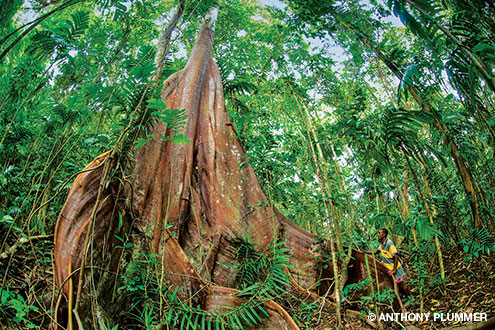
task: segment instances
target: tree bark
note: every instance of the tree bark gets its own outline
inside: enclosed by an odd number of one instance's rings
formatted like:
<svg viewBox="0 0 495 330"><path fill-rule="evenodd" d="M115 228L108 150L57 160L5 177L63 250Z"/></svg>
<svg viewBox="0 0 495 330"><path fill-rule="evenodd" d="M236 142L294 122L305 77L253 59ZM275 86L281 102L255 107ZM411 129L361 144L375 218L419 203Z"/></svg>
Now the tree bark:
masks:
<svg viewBox="0 0 495 330"><path fill-rule="evenodd" d="M163 72L165 57L167 53L172 34L176 27L179 20L182 16L185 6L185 0L181 0L174 15L166 29L160 35L154 61L156 68L155 73L152 80L157 81L161 79Z"/></svg>
<svg viewBox="0 0 495 330"><path fill-rule="evenodd" d="M116 320L119 310L129 308L119 304L115 291L118 286L123 260L117 237L124 238L137 250L156 257L159 285L179 287L178 297L207 311L219 311L240 306L246 301L245 297L236 296L237 290L230 288L234 270L219 265L236 263L235 242L249 240L257 251L263 252L270 248L272 242L283 241L289 250L289 262L295 267L286 271L292 281L292 290L306 292L318 282L323 282L320 288L330 288L334 275L328 262L315 262L322 252L316 252L316 236L303 230L283 216L268 200L252 168L245 165L246 154L229 119L225 108L220 75L212 56L214 30L204 23L185 68L165 80L161 96L169 109L186 109L187 121L180 132L190 139L190 144L181 144L164 141L163 137L171 137L176 133L163 122L155 121L150 128L153 139L135 151L134 163L130 164L132 175L121 180L108 180L98 199L100 179L103 174L102 162L111 161L104 153L86 168L94 170L80 175L75 181L57 222L55 237L55 280L65 297L61 304L61 320L73 314L74 288L83 280L82 305L85 301L91 306L99 304ZM272 301L265 301L269 317L262 322L260 328L298 329L296 324L283 308ZM354 250L348 268L348 283L360 282L368 276L364 254ZM381 288L393 288L392 280L383 264L378 264L378 272L373 271L373 277L379 278ZM88 248L90 258L83 276L79 276L82 254ZM115 301L104 302L113 289ZM98 200L94 222L90 214ZM83 243L89 229L89 247ZM329 245L327 241L322 244L328 254ZM312 292L310 296L321 295L326 292ZM119 166L117 162L108 165L113 169ZM81 319L91 317L78 314ZM114 216L117 210L121 217ZM104 281L112 288L105 287ZM125 197L125 205L120 200Z"/></svg>

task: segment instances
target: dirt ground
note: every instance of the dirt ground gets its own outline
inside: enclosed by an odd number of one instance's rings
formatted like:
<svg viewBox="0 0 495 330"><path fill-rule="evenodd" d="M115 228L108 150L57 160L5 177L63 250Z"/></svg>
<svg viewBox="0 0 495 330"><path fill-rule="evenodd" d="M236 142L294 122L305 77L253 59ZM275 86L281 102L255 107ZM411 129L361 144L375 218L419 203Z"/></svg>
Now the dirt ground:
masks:
<svg viewBox="0 0 495 330"><path fill-rule="evenodd" d="M446 282L444 286L432 280L439 272L437 259L432 259L428 266L427 273L432 275L431 279L426 277L423 294L419 290L417 273L406 252L403 256L402 260L406 273L406 280L413 293L414 300L405 307L408 313L430 313L429 321L405 322L384 321L380 324L373 322L374 327L367 322L368 311L375 306L360 304L352 306L344 305L346 309L355 308L344 312L343 329L402 329L406 327L410 329L441 329L461 325L462 322L433 320L433 313L486 313L487 318L495 318L495 255L483 256L466 261L466 255L456 250L444 251ZM8 255L0 256L0 278L3 288L7 288L12 296L6 296L5 289L2 294L2 303L18 301L23 307L11 307L9 311L0 310L0 329L24 329L31 327L47 329L57 298L54 290L51 252L53 247L52 237L47 236L19 246ZM301 303L301 297L283 297L288 311L298 321L302 329L337 329L337 322L335 314L317 304ZM15 321L14 316L23 319ZM383 312L391 311L383 308Z"/></svg>
<svg viewBox="0 0 495 330"><path fill-rule="evenodd" d="M453 318L455 313L485 313L488 319L495 317L495 255L485 255L467 260L467 256L457 250L444 251L444 261L446 281L444 286L430 279L426 279L427 284L424 288L424 293L420 292L418 285L418 277L413 265L407 254L403 254L402 262L406 272L406 280L412 292L414 300L405 306L406 313L430 313L428 320L423 316L423 321L409 322L384 321L380 325L375 322L376 328L389 329L441 329L470 324L469 322L449 321L449 317ZM305 329L334 329L336 325L336 318L333 314L321 312L321 315L315 314ZM369 314L366 310L357 311L363 315L362 319L346 316L344 318L344 329L374 329L366 321ZM428 272L434 276L440 273L437 259L435 258L430 261ZM440 315L434 321L434 313L444 313L443 321ZM478 318L482 319L484 315L480 314ZM383 312L391 312L389 309Z"/></svg>

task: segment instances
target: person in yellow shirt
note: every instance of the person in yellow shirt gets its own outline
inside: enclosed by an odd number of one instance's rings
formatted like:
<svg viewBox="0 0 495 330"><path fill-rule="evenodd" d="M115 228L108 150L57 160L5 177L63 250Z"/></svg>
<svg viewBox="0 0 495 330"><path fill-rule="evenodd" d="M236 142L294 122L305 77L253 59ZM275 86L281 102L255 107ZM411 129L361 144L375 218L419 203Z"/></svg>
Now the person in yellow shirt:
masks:
<svg viewBox="0 0 495 330"><path fill-rule="evenodd" d="M384 265L389 269L388 274L392 276L393 274L398 285L399 291L406 295L406 297L412 296L403 279L405 274L403 267L399 261L399 257L398 252L393 242L388 237L388 229L383 228L378 231L378 240L380 244L377 250L365 252L368 254L375 254L380 253L381 260Z"/></svg>

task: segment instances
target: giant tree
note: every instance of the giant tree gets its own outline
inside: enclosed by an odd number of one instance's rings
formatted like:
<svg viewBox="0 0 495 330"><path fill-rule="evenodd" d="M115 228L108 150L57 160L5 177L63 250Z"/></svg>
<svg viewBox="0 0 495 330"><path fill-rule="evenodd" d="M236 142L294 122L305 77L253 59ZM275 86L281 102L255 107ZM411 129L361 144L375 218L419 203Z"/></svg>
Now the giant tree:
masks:
<svg viewBox="0 0 495 330"><path fill-rule="evenodd" d="M131 116L145 121L144 113L154 108L154 117L146 121L148 130L136 149L127 147L131 125L124 129L115 147L90 163L76 179L60 215L55 233L55 252L56 280L65 298L62 309L70 328L103 320L125 318L125 303L134 302L125 290L137 291L130 280L143 259L148 260L152 270L144 289L157 295L153 308L158 308L161 322L195 327L200 324L241 327L253 323L259 327L296 329L297 325L282 307L274 302L284 287L316 299L333 285L334 273L328 265L326 256L330 250L329 242L303 230L282 215L266 197L251 167L245 161L245 152L226 113L220 76L212 56L215 13L212 9L204 23L184 69L170 76L164 83L160 100L152 101L148 107L142 107L143 97ZM347 283L362 281L367 275L364 254L352 250L353 259L349 264ZM379 277L381 288L392 288L392 283L383 265L379 264L375 275L373 269L369 275ZM252 279L246 283L242 280L243 274ZM246 266L255 262L255 268L246 270ZM85 312L84 306L91 306L92 313ZM150 308L140 299L141 308ZM319 284L316 291L309 290Z"/></svg>

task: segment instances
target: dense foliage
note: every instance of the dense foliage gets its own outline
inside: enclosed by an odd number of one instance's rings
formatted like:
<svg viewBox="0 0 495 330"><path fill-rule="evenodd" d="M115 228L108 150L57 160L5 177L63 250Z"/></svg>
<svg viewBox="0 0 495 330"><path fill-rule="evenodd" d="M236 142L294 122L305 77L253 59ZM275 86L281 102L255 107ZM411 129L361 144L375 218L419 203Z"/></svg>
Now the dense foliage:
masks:
<svg viewBox="0 0 495 330"><path fill-rule="evenodd" d="M396 241L409 248L420 278L414 285L421 288L447 281L442 262L442 249L459 249L467 262L495 251L495 105L495 6L489 1L446 0L332 1L288 0L274 7L248 0L219 1L220 9L216 29L215 54L223 79L225 97L230 118L249 155L241 166L252 165L270 200L289 218L307 230L324 237L334 235L338 244L369 250L374 244L377 228L388 227ZM31 320L26 315L50 315L52 288L26 287L23 294L10 288L17 265L13 261L18 245L50 239L58 216L74 178L92 159L116 145L125 127L133 127L121 155L146 141L146 116L133 117L137 109L146 115L148 100L158 100L159 88L150 82L155 70L154 58L159 35L175 12L178 0L32 1L3 1L0 10L0 163L1 302L0 320L9 319L27 327L47 320ZM184 66L203 17L212 1L186 1L186 8L172 37L161 81ZM49 264L50 243L44 242L30 252L37 264ZM439 261L440 271L435 275L424 266L433 257ZM28 301L34 292L39 292L40 302Z"/></svg>

